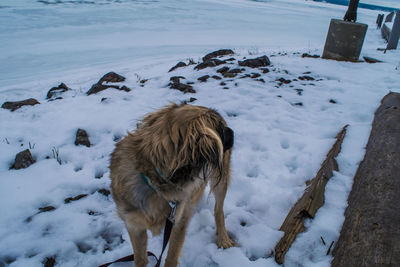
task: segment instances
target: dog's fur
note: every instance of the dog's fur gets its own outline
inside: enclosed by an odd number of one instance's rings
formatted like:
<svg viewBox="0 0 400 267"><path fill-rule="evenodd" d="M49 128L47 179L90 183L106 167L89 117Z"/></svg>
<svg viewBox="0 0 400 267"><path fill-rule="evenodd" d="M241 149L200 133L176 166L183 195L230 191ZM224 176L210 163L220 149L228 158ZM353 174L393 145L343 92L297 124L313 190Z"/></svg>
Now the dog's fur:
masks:
<svg viewBox="0 0 400 267"><path fill-rule="evenodd" d="M158 111L147 115L138 126L136 131L129 134L117 144L111 158L110 172L112 193L117 207L118 213L125 223L130 237L135 255L135 266L144 266L148 263L147 254L147 229L151 230L154 235L160 233L171 210L168 201L179 203L175 215L175 224L172 230L168 253L165 263L166 267L177 266L179 257L183 244L186 230L194 209L201 197L208 181L215 196L214 216L215 216L217 243L218 247L228 248L236 245L227 234L225 226L223 207L225 197L230 179L230 160L233 143L233 132L227 125L224 119L214 110L199 106L173 104ZM142 175L148 176L149 184L143 179Z"/></svg>

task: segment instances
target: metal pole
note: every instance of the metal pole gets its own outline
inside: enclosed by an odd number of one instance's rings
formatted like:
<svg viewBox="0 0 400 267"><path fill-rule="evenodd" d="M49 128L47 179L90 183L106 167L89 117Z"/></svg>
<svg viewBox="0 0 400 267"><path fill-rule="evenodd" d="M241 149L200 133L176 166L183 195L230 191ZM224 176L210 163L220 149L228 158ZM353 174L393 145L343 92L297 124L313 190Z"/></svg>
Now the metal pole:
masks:
<svg viewBox="0 0 400 267"><path fill-rule="evenodd" d="M352 22L356 22L357 16L357 10L359 2L359 0L350 0L349 4L348 9L344 17L344 20L347 21Z"/></svg>

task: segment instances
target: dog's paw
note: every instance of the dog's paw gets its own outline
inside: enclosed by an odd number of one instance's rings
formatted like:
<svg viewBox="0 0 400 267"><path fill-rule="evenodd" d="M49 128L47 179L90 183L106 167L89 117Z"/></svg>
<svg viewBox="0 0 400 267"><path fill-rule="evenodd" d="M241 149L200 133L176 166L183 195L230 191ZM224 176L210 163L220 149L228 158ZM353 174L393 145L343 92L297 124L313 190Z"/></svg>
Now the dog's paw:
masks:
<svg viewBox="0 0 400 267"><path fill-rule="evenodd" d="M224 238L218 238L217 241L217 246L220 248L226 249L231 247L235 247L239 246L229 237L227 236Z"/></svg>

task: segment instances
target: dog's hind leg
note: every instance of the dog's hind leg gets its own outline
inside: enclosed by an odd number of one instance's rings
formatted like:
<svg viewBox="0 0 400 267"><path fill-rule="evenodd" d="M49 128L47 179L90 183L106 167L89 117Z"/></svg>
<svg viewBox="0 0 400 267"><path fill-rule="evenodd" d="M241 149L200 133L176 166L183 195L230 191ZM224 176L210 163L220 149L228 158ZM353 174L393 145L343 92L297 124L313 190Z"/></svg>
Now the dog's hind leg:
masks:
<svg viewBox="0 0 400 267"><path fill-rule="evenodd" d="M146 229L144 228L138 228L127 224L127 228L133 248L134 253L134 257L135 267L146 267L147 263L148 263L147 252L147 238L148 240Z"/></svg>

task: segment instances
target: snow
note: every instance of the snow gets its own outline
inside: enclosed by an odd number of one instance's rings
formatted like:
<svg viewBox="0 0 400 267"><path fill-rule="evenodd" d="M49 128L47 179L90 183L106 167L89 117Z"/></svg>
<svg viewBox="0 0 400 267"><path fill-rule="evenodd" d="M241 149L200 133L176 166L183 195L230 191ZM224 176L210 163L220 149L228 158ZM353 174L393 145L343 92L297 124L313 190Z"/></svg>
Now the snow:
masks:
<svg viewBox="0 0 400 267"><path fill-rule="evenodd" d="M314 176L334 141L334 137L344 125L350 124L338 159L339 169L327 184L326 203L312 220L307 221L308 230L299 236L287 254L285 266L328 266L332 258L326 252L331 242L337 240L344 217L347 196L350 191L354 174L363 156L374 113L382 97L390 91L399 91L400 71L399 51L388 51L384 54L376 49L386 46L375 26L377 11L359 9L358 21L369 25L361 56L375 57L385 62L380 64L353 63L300 57L302 53L321 54L331 18L342 18L346 7L299 0L265 1L261 2L244 0L140 1L75 1L47 5L40 2L3 0L0 5L0 103L35 97L42 104L22 108L14 112L0 108L0 212L0 261L9 266L40 266L47 257L56 257L57 266L96 266L132 253L129 238L122 222L117 216L112 197L99 193L99 189L109 189L109 156L118 140L136 127L136 123L147 113L174 102L198 98L193 104L213 107L221 113L235 133L235 142L232 160L232 180L225 203L225 217L228 230L240 247L223 250L216 247L213 213L213 197L206 193L200 202L189 227L180 260L180 266L277 266L271 252L283 234L279 228L290 209L305 189L305 182ZM225 81L230 90L223 90L218 81L211 78L204 84L196 80L205 74L214 75L217 67L196 71L190 66L167 73L178 61L199 60L204 54L221 48L234 48L236 59L268 55L273 65L269 73L263 74L259 70L246 68L245 73L259 72L265 83L248 78ZM132 89L130 93L110 89L89 97L84 93L108 71L114 71L128 78L122 84ZM29 147L37 163L23 170L9 170L16 154ZM184 75L187 81L193 81L196 94L185 94L167 87L170 76ZM49 101L45 99L47 91L63 82L73 90L63 94L63 100ZM92 144L90 148L73 145L77 128L86 129ZM149 238L148 250L158 254L161 249L162 235ZM283 78L292 80L305 75L312 76L315 81L295 81L279 87L276 79ZM65 204L64 199L87 193L85 198ZM39 207L54 206L55 210L39 213ZM61 165L55 160L54 152L58 152ZM143 88L138 82L148 78ZM295 89L302 89L300 96Z"/></svg>

